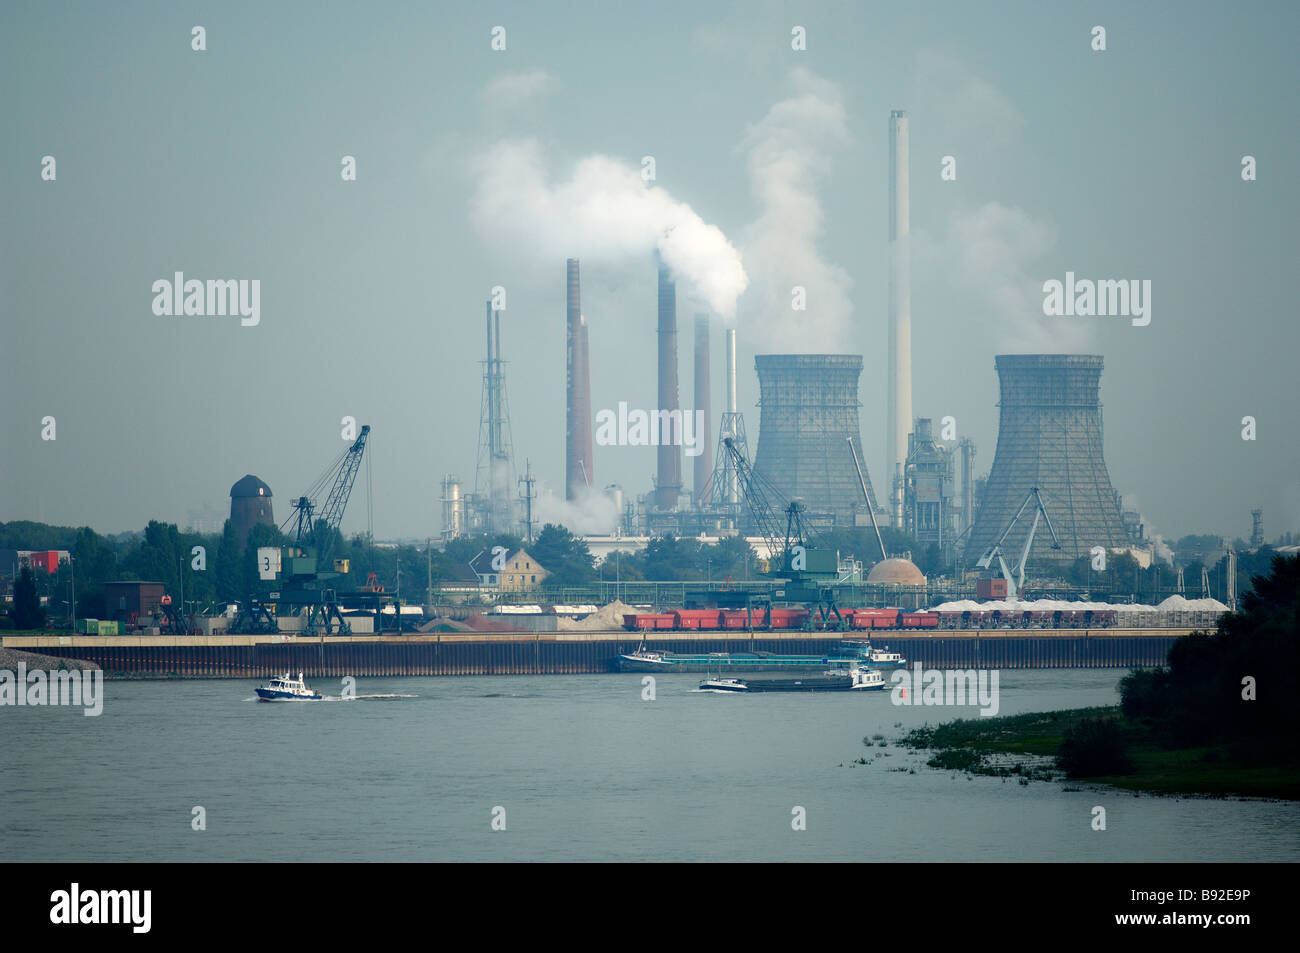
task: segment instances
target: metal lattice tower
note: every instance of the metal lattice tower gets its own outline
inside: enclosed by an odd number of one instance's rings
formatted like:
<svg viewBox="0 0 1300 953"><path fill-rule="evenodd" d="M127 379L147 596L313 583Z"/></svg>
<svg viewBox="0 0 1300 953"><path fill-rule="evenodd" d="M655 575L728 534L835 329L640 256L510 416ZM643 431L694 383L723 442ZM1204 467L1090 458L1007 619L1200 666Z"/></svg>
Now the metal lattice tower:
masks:
<svg viewBox="0 0 1300 953"><path fill-rule="evenodd" d="M514 532L515 479L513 465L512 437L504 374L504 364L500 355L500 311L494 311L490 301L486 304L486 326L487 356L484 362L483 391L475 489L481 518L481 531L487 533Z"/></svg>
<svg viewBox="0 0 1300 953"><path fill-rule="evenodd" d="M740 494L739 476L734 456L726 450L728 440L737 449L744 460L749 461L750 457L743 416L740 412L723 412L719 429L719 436L706 504L702 508L720 528L740 530L743 505Z"/></svg>
<svg viewBox="0 0 1300 953"><path fill-rule="evenodd" d="M1090 553L1092 547L1121 548L1130 545L1103 456L1103 427L1099 390L1103 359L1095 355L998 355L995 362L1000 381L1000 416L998 440L992 468L982 495L980 508L966 543L964 562L972 566L1008 524L1032 487L1039 487L1044 506L1060 537L1061 550L1053 550L1041 534L1035 538L1030 558L1067 564ZM1014 552L1025 543L1026 526L1017 526L1002 544L1005 551Z"/></svg>
<svg viewBox="0 0 1300 953"><path fill-rule="evenodd" d="M847 442L851 438L861 448L858 387L864 360L858 355L793 355L758 355L755 360L760 389L760 427L754 471L788 500L802 500L805 522L814 527L870 525L860 483ZM872 511L880 512L870 479L864 471Z"/></svg>

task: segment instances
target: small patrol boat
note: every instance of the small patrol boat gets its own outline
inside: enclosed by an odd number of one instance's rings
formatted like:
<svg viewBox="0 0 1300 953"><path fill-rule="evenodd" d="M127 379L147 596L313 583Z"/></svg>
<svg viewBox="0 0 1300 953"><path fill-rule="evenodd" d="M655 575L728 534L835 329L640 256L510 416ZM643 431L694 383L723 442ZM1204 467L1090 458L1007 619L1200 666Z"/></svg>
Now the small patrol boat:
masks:
<svg viewBox="0 0 1300 953"><path fill-rule="evenodd" d="M259 701L266 702L323 700L323 694L306 686L301 671L296 679L288 673L278 677L274 677L269 680L266 686L256 689Z"/></svg>

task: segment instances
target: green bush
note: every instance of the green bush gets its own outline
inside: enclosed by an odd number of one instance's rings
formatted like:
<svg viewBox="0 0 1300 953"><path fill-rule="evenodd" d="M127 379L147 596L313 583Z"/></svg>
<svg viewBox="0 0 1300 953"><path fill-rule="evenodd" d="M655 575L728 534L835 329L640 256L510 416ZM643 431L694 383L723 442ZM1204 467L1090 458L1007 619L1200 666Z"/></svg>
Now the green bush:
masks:
<svg viewBox="0 0 1300 953"><path fill-rule="evenodd" d="M1076 778L1119 775L1133 773L1134 767L1126 752L1124 738L1119 724L1111 719L1084 718L1066 730L1057 757L1058 765L1069 777Z"/></svg>

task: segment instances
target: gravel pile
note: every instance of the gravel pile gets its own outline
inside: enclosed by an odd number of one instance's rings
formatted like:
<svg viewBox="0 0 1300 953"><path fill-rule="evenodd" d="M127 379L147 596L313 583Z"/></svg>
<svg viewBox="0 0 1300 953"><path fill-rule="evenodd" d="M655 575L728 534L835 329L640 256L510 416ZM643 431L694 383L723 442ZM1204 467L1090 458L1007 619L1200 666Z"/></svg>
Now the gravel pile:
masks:
<svg viewBox="0 0 1300 953"><path fill-rule="evenodd" d="M25 664L27 671L38 670L83 670L88 671L99 670L100 666L92 662L75 659L57 657L0 647L0 670L17 671L19 664Z"/></svg>

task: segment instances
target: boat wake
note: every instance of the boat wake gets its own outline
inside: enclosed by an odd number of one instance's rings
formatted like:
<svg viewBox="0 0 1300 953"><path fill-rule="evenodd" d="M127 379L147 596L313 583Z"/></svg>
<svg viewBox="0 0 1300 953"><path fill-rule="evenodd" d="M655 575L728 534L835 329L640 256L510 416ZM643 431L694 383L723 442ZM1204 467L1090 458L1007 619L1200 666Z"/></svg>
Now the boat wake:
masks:
<svg viewBox="0 0 1300 953"><path fill-rule="evenodd" d="M420 697L419 695L408 693L373 693L369 694L360 694L352 696L325 696L324 701L355 701L378 700L389 700L410 699Z"/></svg>

